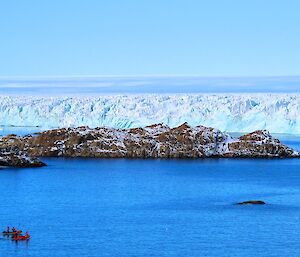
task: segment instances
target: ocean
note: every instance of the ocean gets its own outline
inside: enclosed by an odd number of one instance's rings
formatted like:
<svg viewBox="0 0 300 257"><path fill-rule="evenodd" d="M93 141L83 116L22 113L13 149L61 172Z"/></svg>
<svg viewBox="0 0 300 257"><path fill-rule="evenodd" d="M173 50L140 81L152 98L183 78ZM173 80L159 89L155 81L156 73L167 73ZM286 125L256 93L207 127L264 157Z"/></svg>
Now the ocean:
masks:
<svg viewBox="0 0 300 257"><path fill-rule="evenodd" d="M300 159L209 159L187 160L161 160L50 158L41 158L48 166L40 168L0 168L0 223L4 231L7 225L30 232L31 238L28 242L15 243L5 236L0 239L0 256L27 256L31 257L44 256L74 257L78 256L167 257L197 257L201 256L218 257L250 256L265 257L300 256L299 232L300 228ZM1 81L0 94L14 96L18 95L29 96L36 95L75 94L113 93L118 91L118 85L108 90L103 83L104 92L92 83L89 88L79 86L74 90L72 82L63 81L67 85L60 91L47 80L48 89L35 81L28 81L20 86L20 81ZM19 127L3 126L0 135L12 133L23 135L40 131L40 127ZM295 134L274 134L284 143L300 151L300 137ZM274 92L282 92L282 79L268 79L258 83L264 83L260 92L268 91L271 83ZM287 81L291 94L298 90L298 78L291 78ZM264 200L267 205L239 205L235 203L248 200ZM167 91L173 93L181 90L181 84L173 82ZM188 94L196 91L198 81L191 80ZM139 82L131 81L126 84L127 90L138 88ZM157 81L138 90L147 93L147 88L155 88ZM238 90L248 88L246 83L235 82ZM234 81L226 81L228 88ZM174 83L178 86L171 90ZM209 85L214 86L211 80Z"/></svg>
<svg viewBox="0 0 300 257"><path fill-rule="evenodd" d="M28 169L5 168L1 170L0 220L3 230L8 225L30 232L31 238L29 242L13 242L3 237L0 243L0 256L144 256L280 256L300 256L300 244L298 238L300 227L300 159L222 159L188 160L69 159L44 158L48 166L42 168ZM258 206L236 205L235 203L252 199L264 200L266 205Z"/></svg>

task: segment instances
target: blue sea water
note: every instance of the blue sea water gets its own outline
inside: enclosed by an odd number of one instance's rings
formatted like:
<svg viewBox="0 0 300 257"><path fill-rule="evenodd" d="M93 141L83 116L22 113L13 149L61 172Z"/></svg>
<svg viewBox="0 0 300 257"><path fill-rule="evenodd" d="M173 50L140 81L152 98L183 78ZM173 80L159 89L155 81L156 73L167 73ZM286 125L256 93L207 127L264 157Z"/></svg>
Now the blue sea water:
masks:
<svg viewBox="0 0 300 257"><path fill-rule="evenodd" d="M172 160L84 159L68 159L46 158L47 167L31 169L7 168L0 170L0 223L4 230L7 224L24 230L28 230L32 238L27 242L16 243L4 238L0 241L0 256L150 256L300 256L299 230L300 232L300 159L277 159L273 160L243 159ZM234 203L250 199L264 200L268 204L261 206L241 206Z"/></svg>
<svg viewBox="0 0 300 257"><path fill-rule="evenodd" d="M56 158L45 158L46 167L21 169L11 168L0 169L0 223L3 230L9 225L29 231L31 237L30 241L16 243L3 236L0 241L0 256L53 256L64 257L75 256L174 257L196 257L200 256L219 257L227 256L286 257L300 256L300 159L222 159L188 160L70 159ZM111 83L103 79L84 81L62 81L43 80L35 81L0 81L0 94L14 95L59 94L81 94L132 92L144 93L197 92L219 92L221 87L225 92L282 92L287 92L283 85L289 85L289 92L299 92L299 78L278 78L246 79L207 79L190 78L189 83L186 88L186 77L166 81L160 78L149 81L142 79L116 79ZM39 131L39 128L11 127L3 127L0 134L14 133L22 135ZM286 144L300 150L300 137L295 135L276 135ZM251 199L264 200L268 204L260 206L242 206L234 203ZM168 87L158 87L163 82Z"/></svg>

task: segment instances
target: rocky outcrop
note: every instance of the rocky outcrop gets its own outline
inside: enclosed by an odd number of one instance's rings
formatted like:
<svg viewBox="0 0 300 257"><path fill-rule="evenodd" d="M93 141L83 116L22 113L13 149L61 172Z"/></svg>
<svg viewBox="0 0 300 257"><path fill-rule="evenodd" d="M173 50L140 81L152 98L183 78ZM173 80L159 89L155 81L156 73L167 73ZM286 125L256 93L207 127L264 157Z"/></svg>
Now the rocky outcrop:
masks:
<svg viewBox="0 0 300 257"><path fill-rule="evenodd" d="M41 167L47 165L38 159L39 158L30 157L25 154L16 153L12 152L8 152L4 153L0 153L0 168L1 166L20 167Z"/></svg>
<svg viewBox="0 0 300 257"><path fill-rule="evenodd" d="M0 138L0 150L8 152L16 150L34 157L49 156L111 158L196 158L219 157L238 158L236 157L259 158L290 157L299 157L299 153L285 145L281 144L279 140L272 137L268 131L262 130L256 131L237 138L233 138L228 134L224 133L217 129L202 126L190 127L186 122L178 127L171 128L163 124L156 124L142 128L126 129L116 129L103 127L93 128L85 127L56 129L43 132L33 136L19 137L15 135L11 135Z"/></svg>
<svg viewBox="0 0 300 257"><path fill-rule="evenodd" d="M290 148L285 145L281 144L279 140L271 136L269 132L265 130L259 130L242 136L237 140L233 142L229 143L228 148L229 146L229 151L227 154L233 157L249 157L247 156L254 157L295 157L299 156L299 153Z"/></svg>
<svg viewBox="0 0 300 257"><path fill-rule="evenodd" d="M0 138L0 166L21 167L41 167L47 165L38 159L39 158L33 157L29 157L28 153L24 150L24 144L22 140L22 138L20 138L13 134Z"/></svg>

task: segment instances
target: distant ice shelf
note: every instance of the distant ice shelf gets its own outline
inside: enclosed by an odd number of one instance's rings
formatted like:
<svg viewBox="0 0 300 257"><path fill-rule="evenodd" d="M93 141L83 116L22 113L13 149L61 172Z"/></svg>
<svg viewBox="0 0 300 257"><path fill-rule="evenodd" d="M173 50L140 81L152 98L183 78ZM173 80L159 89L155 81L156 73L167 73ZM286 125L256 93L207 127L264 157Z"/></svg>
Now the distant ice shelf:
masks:
<svg viewBox="0 0 300 257"><path fill-rule="evenodd" d="M0 96L0 126L38 126L46 129L62 127L72 127L86 125L92 127L104 126L116 128L129 128L149 125L156 123L164 123L172 127L188 122L191 126L201 125L214 127L223 131L236 132L247 132L259 129L266 129L273 133L279 133L300 134L300 95L296 94L168 94L145 94L135 95L130 94L126 95L111 95L95 97L34 97Z"/></svg>

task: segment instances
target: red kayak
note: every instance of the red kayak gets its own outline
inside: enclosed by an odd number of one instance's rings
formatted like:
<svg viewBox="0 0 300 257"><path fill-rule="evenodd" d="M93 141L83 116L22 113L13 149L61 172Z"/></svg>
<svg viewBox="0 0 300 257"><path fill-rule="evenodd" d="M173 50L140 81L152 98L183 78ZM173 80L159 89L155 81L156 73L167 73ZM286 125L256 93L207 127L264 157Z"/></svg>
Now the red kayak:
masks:
<svg viewBox="0 0 300 257"><path fill-rule="evenodd" d="M29 240L30 238L30 236L18 236L11 239L13 240L14 241Z"/></svg>

